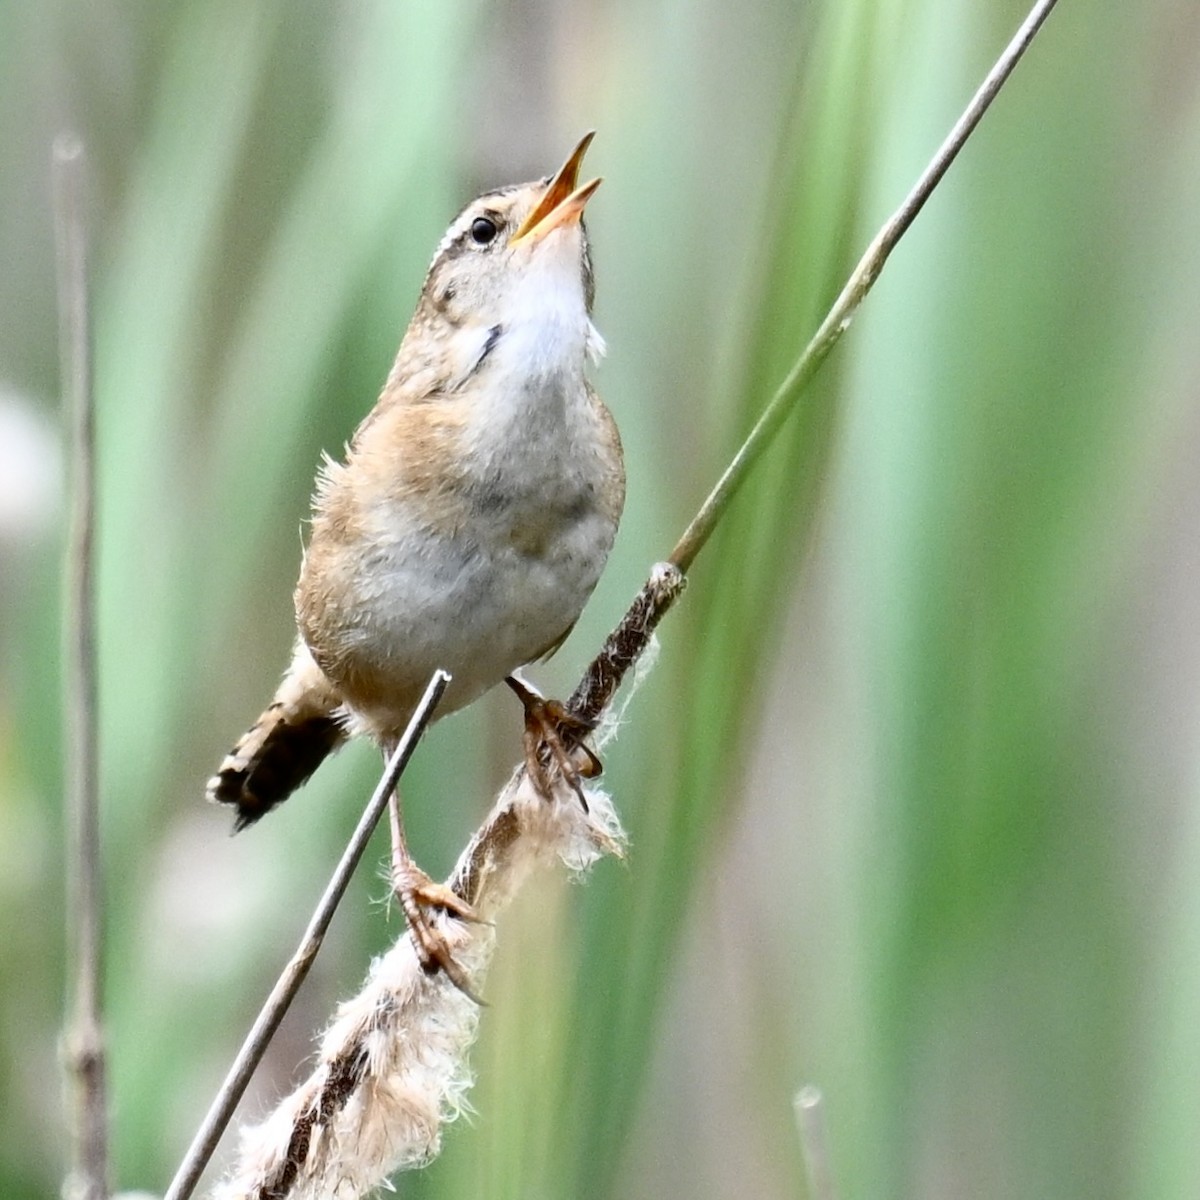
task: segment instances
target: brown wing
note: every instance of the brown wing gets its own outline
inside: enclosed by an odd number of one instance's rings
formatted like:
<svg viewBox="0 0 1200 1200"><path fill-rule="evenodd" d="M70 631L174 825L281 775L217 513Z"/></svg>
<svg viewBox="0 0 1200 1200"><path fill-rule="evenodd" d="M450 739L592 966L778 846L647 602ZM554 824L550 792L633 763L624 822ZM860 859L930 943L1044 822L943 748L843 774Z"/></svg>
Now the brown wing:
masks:
<svg viewBox="0 0 1200 1200"><path fill-rule="evenodd" d="M600 422L602 430L600 453L606 468L606 479L599 496L600 502L605 512L613 522L614 530L619 521L623 510L626 487L622 444L616 424L609 410L600 398L589 381L586 386L589 399Z"/></svg>

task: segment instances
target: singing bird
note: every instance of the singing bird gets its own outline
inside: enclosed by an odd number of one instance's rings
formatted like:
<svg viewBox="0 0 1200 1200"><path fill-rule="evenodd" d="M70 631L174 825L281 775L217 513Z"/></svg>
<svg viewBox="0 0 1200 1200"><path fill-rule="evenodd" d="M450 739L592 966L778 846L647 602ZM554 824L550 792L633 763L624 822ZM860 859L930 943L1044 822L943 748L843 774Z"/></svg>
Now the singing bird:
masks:
<svg viewBox="0 0 1200 1200"><path fill-rule="evenodd" d="M550 711L513 673L555 651L571 630L596 584L612 546L625 499L623 454L616 426L585 374L605 349L592 320L594 275L582 213L601 180L577 185L580 164L593 135L589 132L551 178L485 192L458 214L437 247L412 319L379 399L355 432L341 463L326 457L317 477L310 533L294 598L298 635L291 662L269 706L235 746L208 784L209 798L235 807L237 830L254 822L287 797L351 736L367 735L390 754L435 668L452 675L439 715L461 708L504 680L523 698L528 727L553 743L561 709ZM447 949L424 910L436 906L469 918L471 910L412 863L396 810L393 822L395 885L425 968L455 974Z"/></svg>

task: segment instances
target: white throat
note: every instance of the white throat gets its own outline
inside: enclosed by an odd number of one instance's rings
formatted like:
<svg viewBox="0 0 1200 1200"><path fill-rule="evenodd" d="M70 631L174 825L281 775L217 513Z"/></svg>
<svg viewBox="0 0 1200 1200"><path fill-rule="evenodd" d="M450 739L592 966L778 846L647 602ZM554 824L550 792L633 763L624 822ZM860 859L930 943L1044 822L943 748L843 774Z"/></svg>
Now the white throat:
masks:
<svg viewBox="0 0 1200 1200"><path fill-rule="evenodd" d="M587 312L577 260L574 254L568 262L557 246L537 247L542 253L534 258L507 299L503 320L504 332L500 348L507 368L523 372L532 383L535 379L556 380L580 385L592 327Z"/></svg>

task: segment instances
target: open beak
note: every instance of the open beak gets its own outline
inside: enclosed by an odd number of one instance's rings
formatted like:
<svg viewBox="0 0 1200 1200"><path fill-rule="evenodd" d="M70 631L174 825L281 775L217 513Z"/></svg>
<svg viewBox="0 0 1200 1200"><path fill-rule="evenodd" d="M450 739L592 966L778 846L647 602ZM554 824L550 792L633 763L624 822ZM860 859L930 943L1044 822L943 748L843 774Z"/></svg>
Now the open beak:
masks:
<svg viewBox="0 0 1200 1200"><path fill-rule="evenodd" d="M601 182L598 177L577 188L578 171L584 155L594 136L594 131L589 131L583 137L552 179L544 193L510 239L509 246L539 241L554 229L580 220L586 204Z"/></svg>

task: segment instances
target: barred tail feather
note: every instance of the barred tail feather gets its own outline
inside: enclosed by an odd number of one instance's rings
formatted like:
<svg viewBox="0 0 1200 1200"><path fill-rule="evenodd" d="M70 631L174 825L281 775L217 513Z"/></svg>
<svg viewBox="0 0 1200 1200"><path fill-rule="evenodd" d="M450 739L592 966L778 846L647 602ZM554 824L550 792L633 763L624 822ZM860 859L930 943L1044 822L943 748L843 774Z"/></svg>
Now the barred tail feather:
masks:
<svg viewBox="0 0 1200 1200"><path fill-rule="evenodd" d="M207 783L207 798L236 808L235 833L252 824L298 789L327 757L342 745L348 735L338 718L340 699L301 642L273 701L233 748Z"/></svg>

